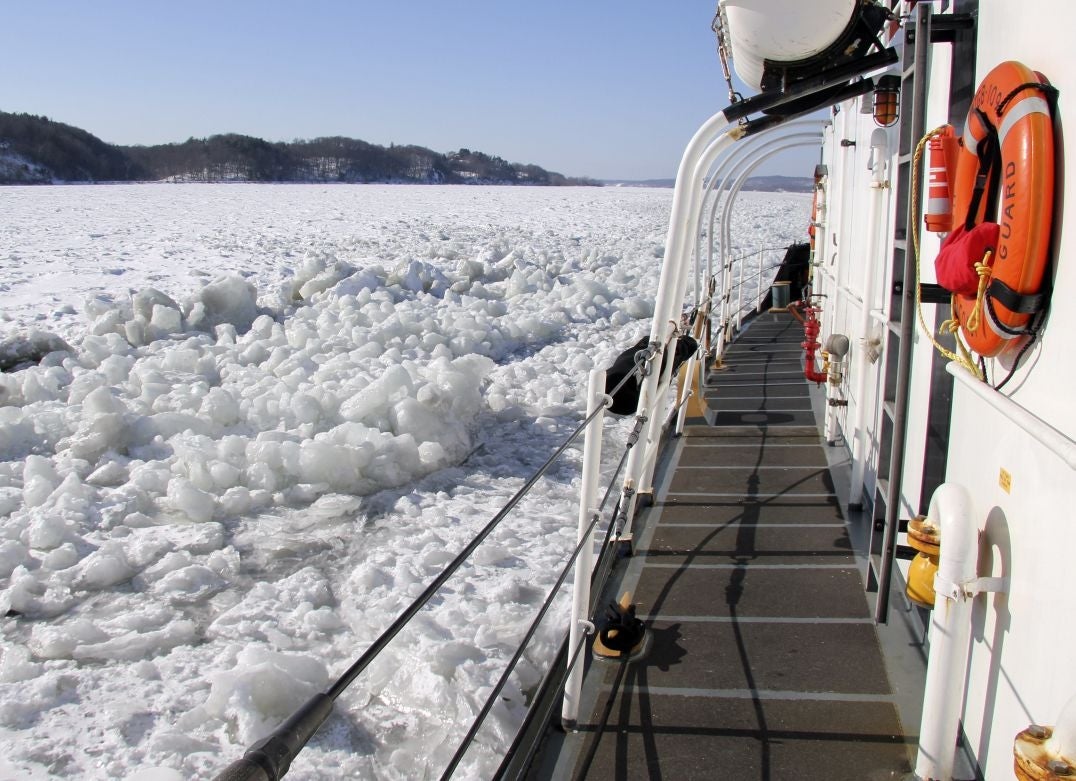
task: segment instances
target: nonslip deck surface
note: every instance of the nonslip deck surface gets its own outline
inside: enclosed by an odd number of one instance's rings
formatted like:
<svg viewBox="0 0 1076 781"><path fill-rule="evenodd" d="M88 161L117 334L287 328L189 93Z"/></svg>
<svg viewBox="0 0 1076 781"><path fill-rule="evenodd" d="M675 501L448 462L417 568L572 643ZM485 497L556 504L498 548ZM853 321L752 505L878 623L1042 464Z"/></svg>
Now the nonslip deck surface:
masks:
<svg viewBox="0 0 1076 781"><path fill-rule="evenodd" d="M726 368L709 376L706 393L712 425L690 427L681 443L677 462L643 524L633 565L639 575L632 597L648 627L647 651L633 662L594 660L589 673L595 700L593 712L581 718L568 742L574 744L574 759L557 774L578 779L868 779L902 779L910 773L908 745L897 714L876 635L802 374L802 327L786 314L761 316L726 353Z"/></svg>

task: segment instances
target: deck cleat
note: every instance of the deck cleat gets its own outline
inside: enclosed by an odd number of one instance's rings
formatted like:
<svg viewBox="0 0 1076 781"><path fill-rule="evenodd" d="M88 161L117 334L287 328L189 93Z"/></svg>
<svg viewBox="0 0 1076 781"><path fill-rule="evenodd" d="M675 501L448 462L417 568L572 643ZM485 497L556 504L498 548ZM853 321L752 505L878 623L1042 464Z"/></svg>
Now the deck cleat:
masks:
<svg viewBox="0 0 1076 781"><path fill-rule="evenodd" d="M599 658L626 661L638 656L645 646L646 632L644 623L636 617L636 605L631 602L631 592L625 592L618 603L611 603L607 606L604 620L599 623L598 633L593 645L594 655Z"/></svg>

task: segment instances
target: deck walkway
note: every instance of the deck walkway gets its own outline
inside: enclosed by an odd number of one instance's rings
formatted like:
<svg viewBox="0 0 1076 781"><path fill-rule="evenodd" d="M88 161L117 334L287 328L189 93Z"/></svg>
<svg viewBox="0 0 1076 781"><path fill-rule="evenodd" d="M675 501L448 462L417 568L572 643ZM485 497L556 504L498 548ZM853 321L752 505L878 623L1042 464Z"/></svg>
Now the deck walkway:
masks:
<svg viewBox="0 0 1076 781"><path fill-rule="evenodd" d="M650 632L643 657L629 662L593 660L587 694L594 708L567 737L554 776L578 779L816 779L857 781L906 778L911 769L908 744L898 716L860 574L831 478L802 371L802 327L787 315L771 313L759 317L726 352L727 369L709 376L707 395L713 424L688 427L652 506L640 520L638 542L625 581Z"/></svg>

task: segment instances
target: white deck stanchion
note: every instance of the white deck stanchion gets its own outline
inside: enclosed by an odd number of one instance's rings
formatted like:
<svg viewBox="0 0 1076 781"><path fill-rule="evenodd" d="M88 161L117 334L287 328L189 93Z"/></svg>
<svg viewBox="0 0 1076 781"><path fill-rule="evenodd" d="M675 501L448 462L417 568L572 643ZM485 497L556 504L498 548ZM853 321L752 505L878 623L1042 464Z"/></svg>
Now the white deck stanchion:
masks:
<svg viewBox="0 0 1076 781"><path fill-rule="evenodd" d="M580 501L579 505L577 543L592 535L591 524L596 511L600 472L602 438L604 414L594 414L605 405L606 397L605 393L606 371L592 370L589 376L587 395L587 416L595 415L585 430ZM584 543L575 563L573 600L569 631L569 654L573 653L586 633L583 626L589 615L590 585L595 559L593 545ZM580 656L575 661L566 681L562 709L562 721L572 725L577 721L585 660Z"/></svg>
<svg viewBox="0 0 1076 781"><path fill-rule="evenodd" d="M669 332L669 319L678 319L688 275L685 260L688 254L687 239L693 216L697 211L701 185L695 173L698 162L709 155L711 160L740 137L736 129L722 133L715 141L710 141L729 126L724 112L718 112L699 128L685 150L678 171L666 244L666 252L656 298L654 318L649 342L658 352L657 361ZM619 534L622 538L629 534L637 496L636 490L646 461L644 448L637 445L629 454L620 502ZM636 415L645 418L642 428L647 429L657 411L659 401L657 393L660 370L658 363L643 381ZM646 443L651 437L643 436L639 443Z"/></svg>

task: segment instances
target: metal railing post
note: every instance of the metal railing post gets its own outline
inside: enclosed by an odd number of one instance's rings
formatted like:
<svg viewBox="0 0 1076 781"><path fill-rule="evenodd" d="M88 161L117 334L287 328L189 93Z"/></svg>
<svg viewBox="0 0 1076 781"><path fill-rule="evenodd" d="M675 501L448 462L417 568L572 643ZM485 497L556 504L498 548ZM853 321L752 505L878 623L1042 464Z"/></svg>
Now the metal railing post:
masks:
<svg viewBox="0 0 1076 781"><path fill-rule="evenodd" d="M678 322L686 290L690 252L687 239L696 235L698 226L698 203L701 197L701 180L710 163L727 147L743 136L737 129L725 131L729 124L724 112L718 112L699 128L686 149L679 166L666 245L666 254L658 287L650 344L656 348L660 357L667 339L667 323ZM628 458L618 521L618 535L623 538L629 535L637 499L636 489L643 474L647 456L645 452L647 437L643 447L634 447ZM646 418L645 427L658 412L663 399L658 393L660 371L652 366L642 385L636 418Z"/></svg>
<svg viewBox="0 0 1076 781"><path fill-rule="evenodd" d="M755 312L757 313L761 311L762 302L764 297L761 286L761 280L763 269L765 254L766 249L761 249L758 257L756 269L756 276L755 283L756 293Z"/></svg>
<svg viewBox="0 0 1076 781"><path fill-rule="evenodd" d="M646 457L639 486L642 493L648 493L653 491L653 476L656 466L658 453L660 446L661 429L663 421L660 415L656 414L651 417L648 429L648 436L646 442ZM670 355L665 364L659 387L663 389L662 398L666 397L672 385L672 378L674 361ZM677 337L673 337L670 347L671 352L674 356L677 348Z"/></svg>
<svg viewBox="0 0 1076 781"><path fill-rule="evenodd" d="M577 542L582 542L584 535L589 535L596 509L600 470L604 413L594 414L598 409L607 405L607 397L604 392L606 377L605 370L591 370L587 390L587 417L594 415L585 431L578 523ZM575 649L586 632L584 623L588 620L589 612L591 575L594 567L593 544L586 544L580 551L575 566L573 598L569 632L569 649ZM584 668L583 663L576 663L572 668L565 683L562 711L562 721L567 724L573 724L577 721Z"/></svg>
<svg viewBox="0 0 1076 781"><path fill-rule="evenodd" d="M738 273L737 308L736 332L739 332L742 325L742 301L743 295L744 267L746 264L746 257L738 263Z"/></svg>

